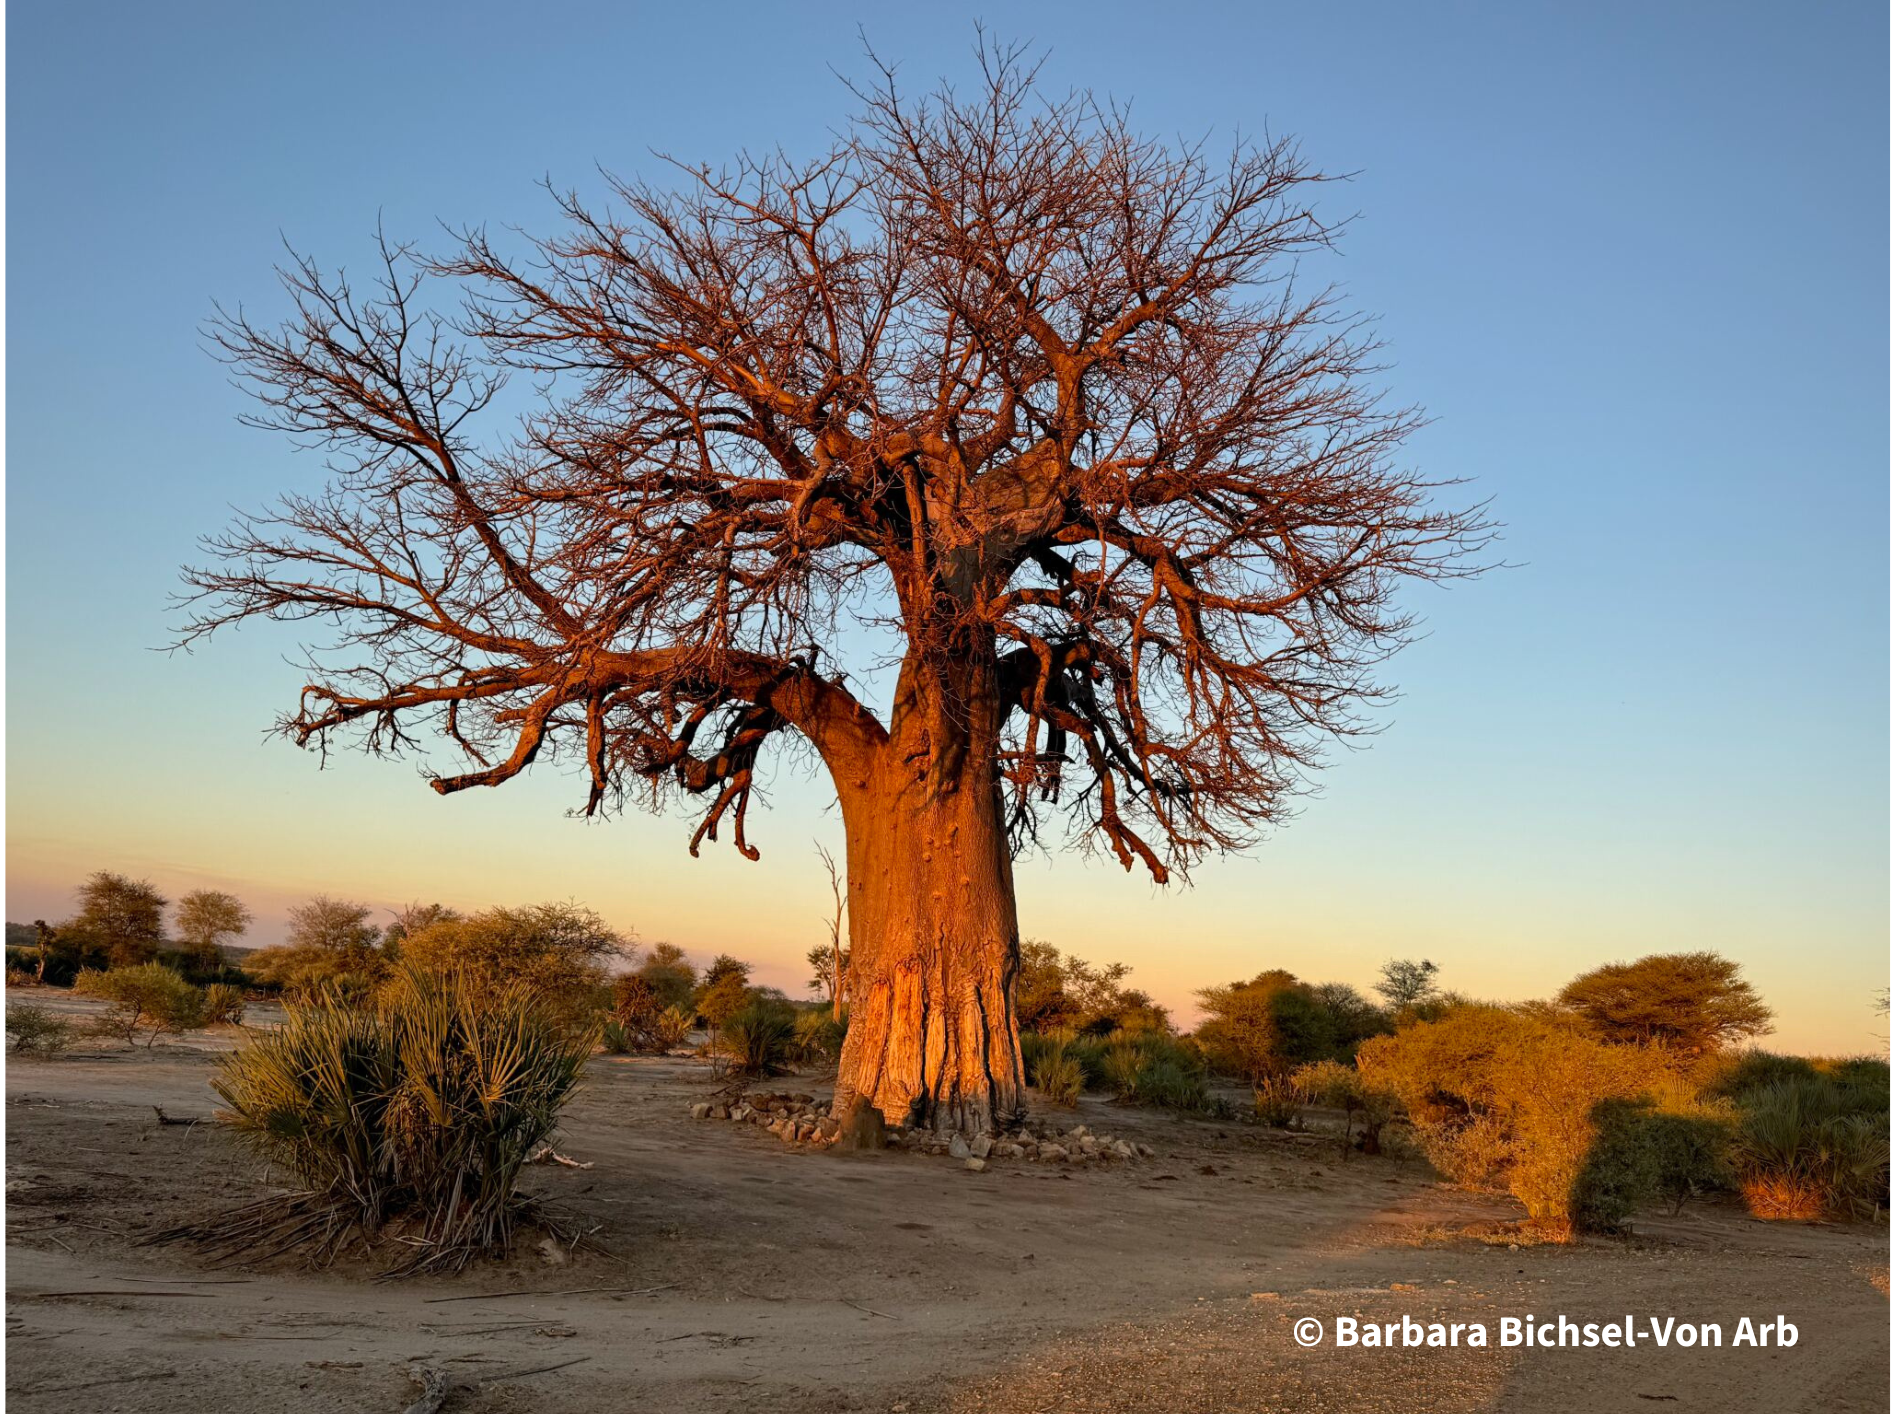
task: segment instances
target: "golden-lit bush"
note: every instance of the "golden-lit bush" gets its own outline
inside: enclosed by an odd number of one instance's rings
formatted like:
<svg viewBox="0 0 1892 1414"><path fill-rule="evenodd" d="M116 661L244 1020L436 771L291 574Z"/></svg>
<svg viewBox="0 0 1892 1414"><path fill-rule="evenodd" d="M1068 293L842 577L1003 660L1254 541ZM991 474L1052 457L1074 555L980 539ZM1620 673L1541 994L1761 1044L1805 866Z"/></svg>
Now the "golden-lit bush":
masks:
<svg viewBox="0 0 1892 1414"><path fill-rule="evenodd" d="M578 1028L591 1026L598 990L606 984L608 964L625 950L624 940L593 911L570 903L551 903L518 908L497 907L463 918L448 918L418 930L401 944L401 959L406 966L438 974L456 973L472 991L497 994L521 987L539 998L541 1009Z"/></svg>
<svg viewBox="0 0 1892 1414"><path fill-rule="evenodd" d="M1397 1099L1389 1090L1369 1085L1354 1066L1336 1061L1323 1061L1299 1068L1292 1077L1295 1087L1309 1103L1341 1109L1346 1119L1345 1140L1351 1144L1356 1123L1359 1127L1362 1153L1373 1154L1381 1153L1381 1135L1397 1110Z"/></svg>
<svg viewBox="0 0 1892 1414"><path fill-rule="evenodd" d="M1448 1176L1473 1186L1508 1188L1524 1205L1534 1225L1552 1235L1564 1235L1578 1227L1614 1225L1626 1187L1610 1185L1607 1198L1586 1203L1577 1186L1599 1138L1598 1107L1612 1100L1631 1100L1676 1090L1676 1063L1664 1052L1626 1045L1612 1045L1550 1015L1487 1006L1468 1006L1361 1045L1358 1064L1364 1081L1399 1097L1429 1158Z"/></svg>
<svg viewBox="0 0 1892 1414"><path fill-rule="evenodd" d="M217 1117L262 1158L298 1176L301 1192L267 1199L200 1227L172 1230L163 1240L192 1240L223 1260L252 1261L295 1250L325 1262L356 1234L397 1236L403 1245L395 1273L457 1269L478 1253L506 1251L523 1208L515 1188L521 1166L551 1135L596 1038L575 1031L527 986L474 986L457 974L436 974L406 965L393 976L368 1007L324 1001L291 1004L282 1027L258 1034L226 1059L212 1084L227 1106Z"/></svg>

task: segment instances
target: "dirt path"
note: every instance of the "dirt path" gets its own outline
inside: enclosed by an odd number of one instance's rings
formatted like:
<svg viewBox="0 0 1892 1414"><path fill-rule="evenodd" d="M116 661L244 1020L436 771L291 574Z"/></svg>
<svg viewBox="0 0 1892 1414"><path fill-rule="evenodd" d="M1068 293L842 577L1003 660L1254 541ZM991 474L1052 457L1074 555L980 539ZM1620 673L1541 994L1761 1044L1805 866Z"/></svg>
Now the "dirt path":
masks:
<svg viewBox="0 0 1892 1414"><path fill-rule="evenodd" d="M209 1271L183 1251L135 1246L137 1236L256 1196L258 1169L213 1128L157 1127L149 1106L206 1114L211 1054L162 1045L153 1054L8 1064L8 1396L17 1410L402 1410L415 1395L409 1365L440 1368L461 1384L447 1410L1038 1410L1882 1409L1886 1407L1885 1229L1769 1227L1724 1210L1643 1225L1638 1241L1510 1250L1463 1239L1427 1246L1425 1233L1514 1215L1507 1204L1438 1187L1418 1166L1355 1158L1250 1127L1178 1120L1086 1101L1084 1121L1155 1146L1155 1161L1075 1172L1002 1162L980 1175L942 1158L791 1153L755 1127L690 1121L686 1108L710 1083L696 1063L600 1058L559 1144L592 1169L534 1168L533 1186L602 1226L614 1252L554 1263L535 1251L459 1279L373 1284L361 1272ZM1300 1316L1495 1322L1526 1311L1604 1321L1628 1311L1702 1321L1786 1315L1802 1332L1793 1350L1342 1350L1296 1346L1290 1328Z"/></svg>

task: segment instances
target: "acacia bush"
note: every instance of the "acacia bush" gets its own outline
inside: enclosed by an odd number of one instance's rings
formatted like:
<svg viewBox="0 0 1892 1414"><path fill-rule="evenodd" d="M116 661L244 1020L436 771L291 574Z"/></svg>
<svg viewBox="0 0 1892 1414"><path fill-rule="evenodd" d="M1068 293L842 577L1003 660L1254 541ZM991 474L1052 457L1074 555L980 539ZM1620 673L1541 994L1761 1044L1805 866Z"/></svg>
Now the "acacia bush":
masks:
<svg viewBox="0 0 1892 1414"><path fill-rule="evenodd" d="M1449 1177L1472 1186L1507 1188L1523 1203L1534 1226L1561 1238L1582 1227L1612 1227L1638 1192L1633 1181L1593 1182L1581 1192L1577 1188L1599 1138L1598 1108L1607 1102L1678 1093L1675 1062L1662 1051L1605 1043L1573 1023L1546 1014L1485 1006L1464 1006L1435 1022L1420 1022L1392 1036L1369 1040L1360 1047L1358 1067L1366 1082L1394 1093L1409 1114L1424 1152Z"/></svg>
<svg viewBox="0 0 1892 1414"><path fill-rule="evenodd" d="M21 1002L6 1009L5 1032L12 1041L11 1048L15 1054L49 1058L66 1050L75 1038L76 1029L68 1019L56 1015L43 1006Z"/></svg>
<svg viewBox="0 0 1892 1414"><path fill-rule="evenodd" d="M161 1034L179 1034L205 1025L205 992L159 962L102 970L84 969L76 977L73 991L105 1001L108 1007L95 1023L100 1032L124 1039L128 1045L135 1045L141 1032L145 1033L144 1045L150 1049Z"/></svg>
<svg viewBox="0 0 1892 1414"><path fill-rule="evenodd" d="M572 903L548 903L523 907L495 907L467 917L447 917L419 929L400 942L400 957L406 965L436 973L457 973L472 990L496 993L522 987L540 998L542 1009L579 1031L590 1030L595 1023L596 995L606 982L608 964L626 950L624 939L591 910Z"/></svg>
<svg viewBox="0 0 1892 1414"><path fill-rule="evenodd" d="M575 1089L596 1033L576 1031L530 987L474 985L461 976L402 966L366 1006L327 997L291 1003L283 1026L257 1035L224 1060L212 1085L227 1107L217 1117L260 1157L295 1174L303 1186L292 1195L272 1197L199 1227L171 1230L159 1240L189 1240L223 1261L259 1261L294 1250L325 1263L356 1235L399 1237L402 1255L392 1274L458 1269L479 1253L505 1253L528 1206L515 1191L521 1166L550 1137Z"/></svg>
<svg viewBox="0 0 1892 1414"><path fill-rule="evenodd" d="M1295 1088L1308 1103L1342 1109L1345 1118L1344 1147L1351 1150L1356 1120L1359 1126L1361 1151L1370 1155L1378 1155L1382 1149L1381 1136L1398 1109L1397 1098L1388 1090L1368 1084L1355 1066L1335 1061L1322 1061L1300 1068L1292 1077Z"/></svg>

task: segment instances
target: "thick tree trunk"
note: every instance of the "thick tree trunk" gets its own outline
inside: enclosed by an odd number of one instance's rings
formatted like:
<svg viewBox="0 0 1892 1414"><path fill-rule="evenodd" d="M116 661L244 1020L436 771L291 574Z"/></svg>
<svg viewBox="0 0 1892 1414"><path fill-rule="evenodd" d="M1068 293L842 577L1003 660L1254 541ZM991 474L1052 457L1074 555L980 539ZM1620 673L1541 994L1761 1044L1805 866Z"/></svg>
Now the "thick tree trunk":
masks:
<svg viewBox="0 0 1892 1414"><path fill-rule="evenodd" d="M842 796L848 839L850 962L848 980L850 1018L836 1095L843 1107L871 1103L890 1122L977 1134L1014 1129L1024 1116L1024 1081L1012 995L1020 956L1013 880L996 773L997 713L986 665L961 661L946 713L901 693L894 732L872 777Z"/></svg>

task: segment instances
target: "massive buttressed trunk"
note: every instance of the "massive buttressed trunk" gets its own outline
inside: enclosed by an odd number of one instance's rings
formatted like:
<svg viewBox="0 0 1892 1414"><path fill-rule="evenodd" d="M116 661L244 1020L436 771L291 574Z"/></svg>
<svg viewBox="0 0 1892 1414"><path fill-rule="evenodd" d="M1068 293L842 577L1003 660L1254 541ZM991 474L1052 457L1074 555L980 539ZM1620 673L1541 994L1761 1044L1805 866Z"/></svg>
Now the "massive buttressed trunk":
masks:
<svg viewBox="0 0 1892 1414"><path fill-rule="evenodd" d="M1002 718L992 637L956 633L948 649L927 660L911 656L901 674L890 732L863 778L843 783L849 889L851 1021L841 1060L837 1099L843 1106L874 1105L889 1122L977 1133L1015 1128L1024 1115L1024 1080L1012 997L1020 947L1011 863L997 774L998 734Z"/></svg>

